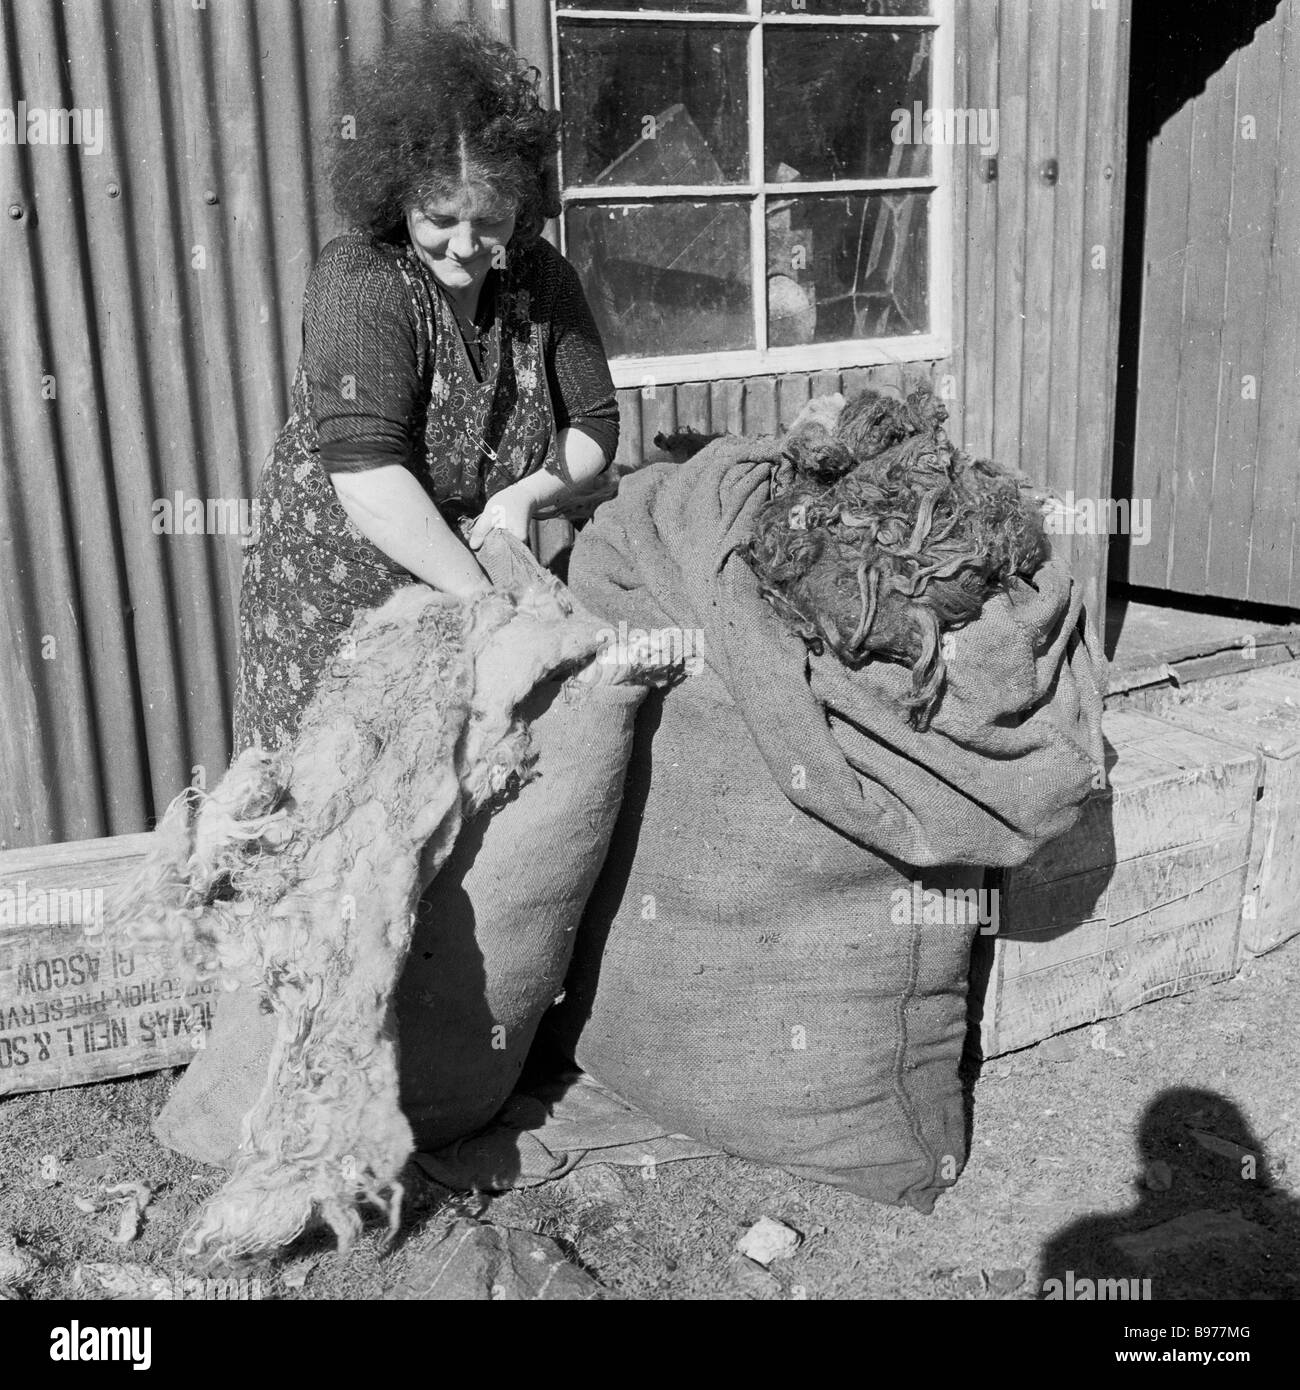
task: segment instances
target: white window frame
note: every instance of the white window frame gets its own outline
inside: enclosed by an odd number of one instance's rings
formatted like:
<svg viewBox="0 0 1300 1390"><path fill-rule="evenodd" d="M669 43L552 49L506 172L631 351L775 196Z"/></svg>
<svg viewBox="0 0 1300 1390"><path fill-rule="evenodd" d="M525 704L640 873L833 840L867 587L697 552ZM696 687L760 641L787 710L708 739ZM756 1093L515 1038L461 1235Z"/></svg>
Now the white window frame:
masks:
<svg viewBox="0 0 1300 1390"><path fill-rule="evenodd" d="M623 356L610 359L615 385L621 389L663 384L932 361L948 358L952 352L953 154L950 145L931 145L931 169L928 177L706 185L648 185L565 188L561 162L562 199L565 209L576 204L622 199L644 203L674 198L750 200L750 251L756 348L658 357ZM767 346L766 204L768 196L786 198L794 194L879 192L906 189L927 193L927 236L929 332L922 335L844 340L774 348ZM953 0L931 0L932 14L925 16L762 14L762 0L748 0L745 11L696 13L668 10L568 9L562 0L550 0L553 90L557 109L563 114L559 43L559 23L576 21L697 23L716 27L751 22L748 43L749 163L751 172L765 169L762 37L766 27L926 28L934 33L926 107L936 107L954 94ZM560 217L561 249L567 253L567 226Z"/></svg>

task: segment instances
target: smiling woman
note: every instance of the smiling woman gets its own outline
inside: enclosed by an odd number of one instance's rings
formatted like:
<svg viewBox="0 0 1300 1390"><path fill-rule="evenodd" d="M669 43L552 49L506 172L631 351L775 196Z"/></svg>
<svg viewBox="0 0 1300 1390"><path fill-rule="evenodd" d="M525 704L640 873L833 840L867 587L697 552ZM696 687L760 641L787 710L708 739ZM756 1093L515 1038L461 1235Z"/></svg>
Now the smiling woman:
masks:
<svg viewBox="0 0 1300 1390"><path fill-rule="evenodd" d="M293 390L293 409L259 483L259 535L246 552L240 603L240 649L234 747L287 745L301 714L354 617L415 580L467 600L491 586L473 553L495 526L526 540L534 510L595 479L614 456L619 419L605 353L574 269L539 234L559 206L553 164L559 119L538 100L537 76L507 47L468 25L418 27L404 32L384 67L368 70L336 105L351 114L332 167L336 203L353 228L325 247L305 287L302 354Z"/></svg>
<svg viewBox="0 0 1300 1390"><path fill-rule="evenodd" d="M459 313L474 319L481 289L493 257L502 258L517 221L515 206L489 189L480 191L466 187L459 195L435 200L425 207L412 209L408 216L408 228L416 254L432 272Z"/></svg>

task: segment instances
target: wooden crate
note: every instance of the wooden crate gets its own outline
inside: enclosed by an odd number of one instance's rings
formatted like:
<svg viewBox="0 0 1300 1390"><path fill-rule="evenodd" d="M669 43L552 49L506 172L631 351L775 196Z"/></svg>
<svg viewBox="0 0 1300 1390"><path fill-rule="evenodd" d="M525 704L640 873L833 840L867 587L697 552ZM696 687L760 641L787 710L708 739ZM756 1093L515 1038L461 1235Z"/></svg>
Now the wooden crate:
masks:
<svg viewBox="0 0 1300 1390"><path fill-rule="evenodd" d="M186 991L167 952L129 944L102 923L103 913L111 909L113 894L135 870L149 842L148 835L133 835L0 853L0 1095L120 1077L188 1062L211 1026L211 984Z"/></svg>
<svg viewBox="0 0 1300 1390"><path fill-rule="evenodd" d="M1256 752L1144 714L1108 711L1103 726L1114 757L1107 788L1090 798L1077 825L1022 866L1001 876L999 934L977 939L971 995L984 1057L1026 1047L1056 1033L1118 1014L1139 1004L1232 977L1239 967L1238 939L1261 760Z"/></svg>
<svg viewBox="0 0 1300 1390"><path fill-rule="evenodd" d="M1226 742L1253 747L1263 756L1263 787L1255 816L1240 942L1244 956L1261 955L1300 933L1300 665L1294 663L1278 670L1262 670L1236 682L1211 684L1191 691L1186 701L1165 711L1164 719Z"/></svg>

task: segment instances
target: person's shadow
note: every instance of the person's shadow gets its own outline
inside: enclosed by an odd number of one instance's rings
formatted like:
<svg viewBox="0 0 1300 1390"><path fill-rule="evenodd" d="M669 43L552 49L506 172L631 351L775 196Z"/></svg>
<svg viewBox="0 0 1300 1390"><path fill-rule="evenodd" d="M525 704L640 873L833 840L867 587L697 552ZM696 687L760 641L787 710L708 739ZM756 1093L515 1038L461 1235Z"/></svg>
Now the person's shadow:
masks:
<svg viewBox="0 0 1300 1390"><path fill-rule="evenodd" d="M1300 1203L1274 1184L1268 1155L1234 1103L1213 1091L1177 1087L1159 1094L1143 1115L1136 1138L1141 1168L1135 1183L1139 1201L1129 1211L1086 1216L1054 1235L1043 1248L1041 1299L1148 1298L1155 1300L1222 1299L1293 1299L1300 1295Z"/></svg>

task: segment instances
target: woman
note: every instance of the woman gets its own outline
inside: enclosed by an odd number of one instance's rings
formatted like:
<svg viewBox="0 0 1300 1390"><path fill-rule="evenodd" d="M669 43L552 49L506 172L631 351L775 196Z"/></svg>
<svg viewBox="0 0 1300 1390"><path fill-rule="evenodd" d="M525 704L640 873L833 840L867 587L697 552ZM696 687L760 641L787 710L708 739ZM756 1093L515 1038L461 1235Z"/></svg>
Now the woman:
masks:
<svg viewBox="0 0 1300 1390"><path fill-rule="evenodd" d="M241 650L236 694L235 747L290 743L324 666L358 611L379 605L402 585L419 580L468 602L491 585L473 553L494 526L526 540L533 512L597 477L612 459L619 434L614 388L601 342L573 268L539 236L544 220L559 213L552 167L559 118L539 105L536 77L510 49L467 24L408 32L393 46L389 63L368 73L344 101L357 138L342 141L332 170L336 203L355 229L327 244L305 287L302 354L293 389L293 408L260 480L258 536L245 556L240 606Z"/></svg>

